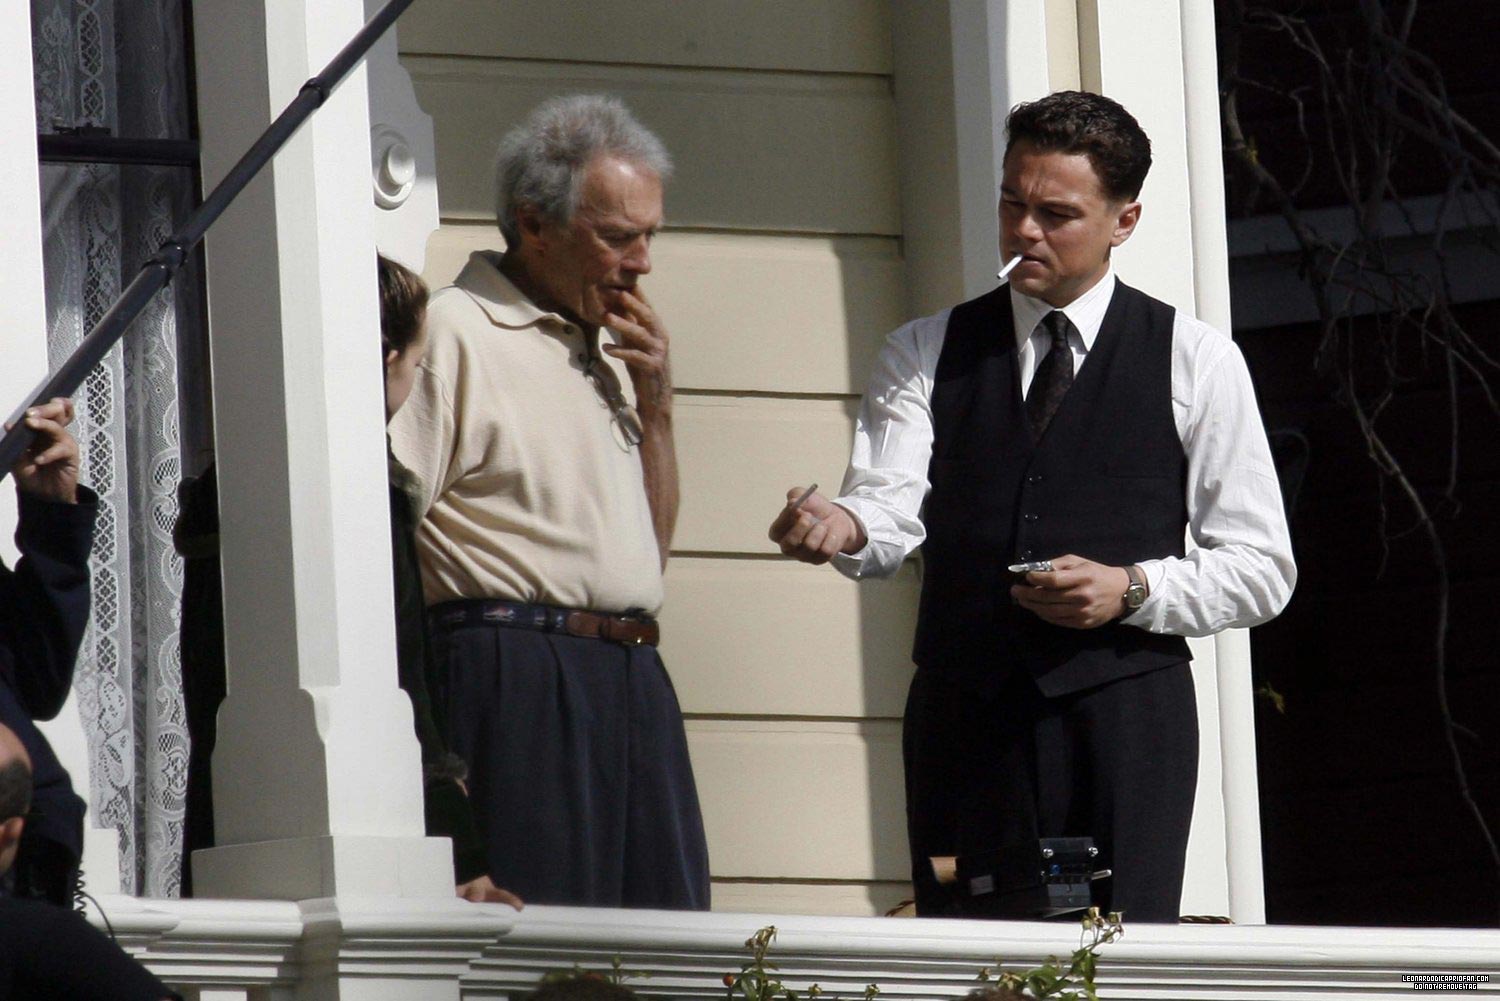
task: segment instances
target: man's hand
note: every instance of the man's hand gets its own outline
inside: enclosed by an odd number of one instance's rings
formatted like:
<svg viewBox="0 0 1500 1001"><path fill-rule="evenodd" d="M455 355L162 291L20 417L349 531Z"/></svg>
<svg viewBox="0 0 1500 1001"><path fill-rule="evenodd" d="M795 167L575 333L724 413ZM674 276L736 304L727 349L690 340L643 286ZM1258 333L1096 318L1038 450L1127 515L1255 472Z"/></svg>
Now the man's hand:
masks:
<svg viewBox="0 0 1500 1001"><path fill-rule="evenodd" d="M605 325L620 336L620 344L603 344L603 351L624 362L631 375L635 390L637 410L644 421L650 421L654 415L670 412L672 389L669 364L669 339L664 326L639 287L632 290L620 290L615 306L605 315Z"/></svg>
<svg viewBox="0 0 1500 1001"><path fill-rule="evenodd" d="M57 397L44 404L28 409L23 417L26 426L36 433L31 445L11 469L21 490L49 500L76 504L80 454L76 440L67 432L66 427L74 418L74 408L71 399Z"/></svg>
<svg viewBox="0 0 1500 1001"><path fill-rule="evenodd" d="M488 875L482 875L466 883L460 884L456 887L456 896L471 902L486 903L501 903L509 905L518 911L523 909L524 903L518 896L502 888L497 887Z"/></svg>
<svg viewBox="0 0 1500 1001"><path fill-rule="evenodd" d="M647 496L663 569L666 565L679 506L679 482L672 417L672 388L669 365L668 338L660 319L638 287L632 290L621 290L613 307L605 315L605 324L620 336L620 344L603 344L603 350L626 365L631 377L636 397L636 412L640 420L640 453Z"/></svg>
<svg viewBox="0 0 1500 1001"><path fill-rule="evenodd" d="M787 492L787 504L770 526L768 533L770 540L779 544L782 553L803 562L818 565L826 563L839 552L856 553L866 545L865 534L856 520L849 512L816 492L809 495L799 508L794 510L792 506L805 490L795 487Z"/></svg>
<svg viewBox="0 0 1500 1001"><path fill-rule="evenodd" d="M1124 612L1123 596L1130 582L1126 569L1096 563L1075 555L1065 555L1051 560L1054 570L1050 572L1034 572L1027 574L1025 583L1012 586L1011 594L1018 604L1051 624L1076 629L1093 629L1111 622Z"/></svg>

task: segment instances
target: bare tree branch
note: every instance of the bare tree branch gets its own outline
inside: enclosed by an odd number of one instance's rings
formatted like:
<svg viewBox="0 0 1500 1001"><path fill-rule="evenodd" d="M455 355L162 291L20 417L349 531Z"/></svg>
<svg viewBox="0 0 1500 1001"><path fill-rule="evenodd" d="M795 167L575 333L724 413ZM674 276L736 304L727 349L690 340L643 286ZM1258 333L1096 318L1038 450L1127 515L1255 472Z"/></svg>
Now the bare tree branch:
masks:
<svg viewBox="0 0 1500 1001"><path fill-rule="evenodd" d="M1456 513L1461 462L1459 394L1465 385L1477 385L1491 413L1500 417L1500 402L1490 378L1500 367L1458 319L1452 308L1447 214L1457 205L1468 222L1476 209L1495 235L1500 235L1500 212L1491 186L1500 185L1500 148L1451 106L1440 66L1409 44L1418 14L1418 0L1356 0L1355 38L1331 50L1306 19L1279 9L1271 0L1221 0L1221 107L1227 167L1244 182L1252 198L1273 206L1289 227L1298 246L1299 270L1313 294L1318 316L1317 369L1335 377L1336 397L1352 414L1381 483L1379 507L1382 568L1392 540L1415 531L1423 535L1435 575L1438 606L1432 641L1434 683L1450 765L1461 797L1500 874L1500 846L1473 794L1457 735L1475 736L1453 718L1447 679L1451 586L1448 555L1437 516ZM1237 99L1242 88L1274 96L1291 107L1306 150L1321 149L1325 156L1323 177L1334 183L1351 212L1352 232L1331 237L1310 224L1297 198L1313 171L1311 158L1299 169L1297 183L1285 186L1244 129ZM1445 482L1431 501L1392 451L1381 429L1381 420L1400 388L1437 364L1448 432ZM1304 59L1312 77L1311 88L1258 78L1243 65L1246 31L1270 31ZM1406 149L1416 149L1446 180L1430 233L1412 217L1393 178ZM1394 239L1424 239L1432 271L1396 266ZM1392 530L1386 486L1411 510L1414 522L1406 529ZM1320 124L1315 134L1308 115L1309 98L1318 105ZM1387 232L1387 215L1393 205L1400 220L1399 232ZM1401 347L1408 342L1416 348L1414 362ZM1373 304L1374 313L1355 317Z"/></svg>

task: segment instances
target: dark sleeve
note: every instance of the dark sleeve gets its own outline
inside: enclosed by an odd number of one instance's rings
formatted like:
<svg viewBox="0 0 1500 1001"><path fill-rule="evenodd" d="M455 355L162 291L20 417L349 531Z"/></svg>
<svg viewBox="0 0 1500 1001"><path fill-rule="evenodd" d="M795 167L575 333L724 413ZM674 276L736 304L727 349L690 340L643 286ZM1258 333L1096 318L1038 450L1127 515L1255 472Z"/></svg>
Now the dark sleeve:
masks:
<svg viewBox="0 0 1500 1001"><path fill-rule="evenodd" d="M470 801L460 785L466 770L464 763L448 749L428 680L436 676L427 634L425 607L415 542L416 513L409 496L393 482L390 493L398 675L399 684L411 699L415 728L421 750L423 772L425 829L428 835L449 837L453 843L455 878L461 884L486 873L485 854Z"/></svg>
<svg viewBox="0 0 1500 1001"><path fill-rule="evenodd" d="M483 841L479 833L471 802L456 780L430 777L424 784L424 812L426 833L430 836L449 837L452 841L456 883L462 884L487 873L487 861Z"/></svg>
<svg viewBox="0 0 1500 1001"><path fill-rule="evenodd" d="M215 466L210 464L199 476L183 480L178 489L178 513L173 532L174 545L183 559L182 599L179 632L179 650L185 718L190 739L183 824L183 857L181 887L186 897L192 890L190 859L193 851L214 846L213 797L211 762L217 739L217 714L226 694L223 599L219 545L218 499Z"/></svg>
<svg viewBox="0 0 1500 1001"><path fill-rule="evenodd" d="M429 653L426 631L425 606L415 542L415 517L409 498L393 483L390 490L393 578L398 678L400 686L410 697L425 772L445 758L446 747L434 715L432 698L427 681Z"/></svg>
<svg viewBox="0 0 1500 1001"><path fill-rule="evenodd" d="M80 486L78 504L56 503L19 490L19 520L15 538L22 557L13 571L0 565L0 668L28 714L35 719L50 719L60 711L70 689L74 664L89 616L90 594L88 563L98 499L88 488Z"/></svg>
<svg viewBox="0 0 1500 1001"><path fill-rule="evenodd" d="M75 911L36 901L8 901L0 915L0 930L10 962L12 997L40 1001L63 999L70 1001L150 1001L181 998Z"/></svg>

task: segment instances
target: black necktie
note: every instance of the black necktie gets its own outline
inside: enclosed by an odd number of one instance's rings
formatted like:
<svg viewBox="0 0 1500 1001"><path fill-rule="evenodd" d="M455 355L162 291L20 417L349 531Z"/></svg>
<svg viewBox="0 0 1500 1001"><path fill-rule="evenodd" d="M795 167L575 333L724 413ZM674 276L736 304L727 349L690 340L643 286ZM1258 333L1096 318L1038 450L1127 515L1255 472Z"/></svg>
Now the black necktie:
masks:
<svg viewBox="0 0 1500 1001"><path fill-rule="evenodd" d="M1074 358L1068 343L1068 332L1075 328L1065 315L1056 309L1042 319L1041 324L1051 336L1051 348L1036 369L1025 402L1026 413L1035 440L1041 437L1073 381L1074 375Z"/></svg>

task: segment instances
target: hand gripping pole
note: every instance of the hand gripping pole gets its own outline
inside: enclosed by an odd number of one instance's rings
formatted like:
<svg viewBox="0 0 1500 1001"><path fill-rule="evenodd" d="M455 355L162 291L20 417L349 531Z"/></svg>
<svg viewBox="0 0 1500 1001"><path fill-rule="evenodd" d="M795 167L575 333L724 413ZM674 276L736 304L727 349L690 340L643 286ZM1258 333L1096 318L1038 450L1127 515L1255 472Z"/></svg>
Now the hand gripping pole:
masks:
<svg viewBox="0 0 1500 1001"><path fill-rule="evenodd" d="M272 157L319 107L414 0L390 0L318 74L305 83L296 97L270 125L201 204L158 249L66 361L37 388L8 419L13 425L0 442L0 482L33 441L34 432L20 419L25 410L59 396L72 396L87 375L122 337L149 302L171 280L210 227Z"/></svg>

